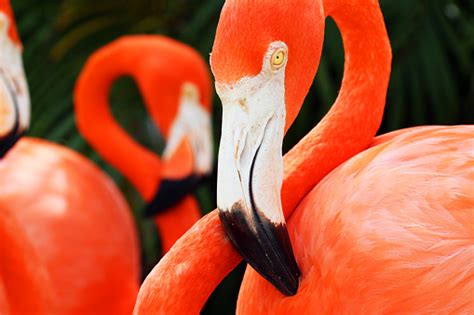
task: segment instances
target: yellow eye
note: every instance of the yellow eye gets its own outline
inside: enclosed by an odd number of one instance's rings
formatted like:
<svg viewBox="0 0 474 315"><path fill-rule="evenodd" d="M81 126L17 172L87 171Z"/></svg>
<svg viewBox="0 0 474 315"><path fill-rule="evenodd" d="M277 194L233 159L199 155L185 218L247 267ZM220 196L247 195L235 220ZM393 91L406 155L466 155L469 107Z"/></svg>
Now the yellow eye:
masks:
<svg viewBox="0 0 474 315"><path fill-rule="evenodd" d="M273 53L273 54L271 58L271 64L274 70L276 70L282 67L284 64L286 57L286 51L282 49L280 49Z"/></svg>

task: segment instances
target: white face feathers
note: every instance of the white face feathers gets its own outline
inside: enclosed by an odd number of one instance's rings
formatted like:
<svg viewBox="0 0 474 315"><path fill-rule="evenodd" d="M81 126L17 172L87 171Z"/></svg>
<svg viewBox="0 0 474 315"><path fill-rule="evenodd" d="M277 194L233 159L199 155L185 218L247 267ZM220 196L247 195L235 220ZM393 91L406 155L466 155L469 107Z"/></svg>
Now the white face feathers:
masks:
<svg viewBox="0 0 474 315"><path fill-rule="evenodd" d="M253 198L256 205L261 207L268 219L275 223L282 223L284 220L281 208L280 193L283 175L282 154L282 143L284 134L285 116L285 70L287 59L287 46L282 42L274 42L269 47L263 59L262 71L254 77L245 77L235 84L231 85L216 83L216 90L222 102L223 110L223 123L219 154L217 205L222 211L230 210L235 202L243 202L250 211Z"/></svg>
<svg viewBox="0 0 474 315"><path fill-rule="evenodd" d="M180 144L185 138L189 140L194 156L194 173L197 175L205 175L212 171L213 154L211 120L210 113L206 111L200 103L200 97L198 88L193 83L185 83L182 88L181 98L177 116L172 125L170 130L170 134L165 149L163 156L165 160L173 155Z"/></svg>

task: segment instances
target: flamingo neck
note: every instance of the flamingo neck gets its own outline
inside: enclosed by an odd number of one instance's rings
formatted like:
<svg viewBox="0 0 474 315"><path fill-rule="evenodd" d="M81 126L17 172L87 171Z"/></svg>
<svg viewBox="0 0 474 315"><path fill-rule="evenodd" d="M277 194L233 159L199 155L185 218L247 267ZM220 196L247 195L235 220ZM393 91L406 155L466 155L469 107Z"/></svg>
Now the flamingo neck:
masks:
<svg viewBox="0 0 474 315"><path fill-rule="evenodd" d="M391 68L391 50L382 14L377 0L325 0L323 4L326 15L334 19L340 30L343 41L345 53L345 64L341 90L335 103L323 120L294 147L284 158L285 171L282 193L282 200L285 216L289 217L298 204L310 190L330 172L339 165L369 146L381 123Z"/></svg>
<svg viewBox="0 0 474 315"><path fill-rule="evenodd" d="M226 236L216 210L202 218L180 238L147 277L141 287L134 310L134 314L199 314L210 295L225 276L235 268L242 258L235 250Z"/></svg>
<svg viewBox="0 0 474 315"><path fill-rule="evenodd" d="M196 200L193 196L187 195L178 204L164 212L154 217L154 221L158 228L159 228L160 234L161 245L163 253L167 253L178 239L182 236L183 233L193 226L193 224L199 220L201 216L199 206Z"/></svg>
<svg viewBox="0 0 474 315"><path fill-rule="evenodd" d="M141 75L137 72L139 68L136 62L143 60L145 52L138 49L131 42L118 41L95 53L86 65L78 80L75 93L75 108L77 125L81 133L93 148L109 163L121 172L136 188L145 200L150 200L156 192L161 173L161 162L158 156L136 142L121 128L112 115L109 102L109 92L114 81L123 76L131 76L140 83Z"/></svg>

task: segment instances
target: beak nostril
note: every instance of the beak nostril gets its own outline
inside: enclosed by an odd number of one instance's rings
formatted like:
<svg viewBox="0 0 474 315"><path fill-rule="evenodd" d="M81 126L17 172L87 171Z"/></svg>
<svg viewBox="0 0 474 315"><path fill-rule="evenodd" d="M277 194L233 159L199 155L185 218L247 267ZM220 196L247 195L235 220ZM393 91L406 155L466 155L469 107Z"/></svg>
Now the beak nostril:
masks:
<svg viewBox="0 0 474 315"><path fill-rule="evenodd" d="M248 107L247 106L247 100L246 98L242 98L241 100L240 98L238 102L240 107L245 111L247 111Z"/></svg>
<svg viewBox="0 0 474 315"><path fill-rule="evenodd" d="M235 146L235 151L234 156L235 160L238 160L239 156L239 153L240 139L237 143L236 148Z"/></svg>

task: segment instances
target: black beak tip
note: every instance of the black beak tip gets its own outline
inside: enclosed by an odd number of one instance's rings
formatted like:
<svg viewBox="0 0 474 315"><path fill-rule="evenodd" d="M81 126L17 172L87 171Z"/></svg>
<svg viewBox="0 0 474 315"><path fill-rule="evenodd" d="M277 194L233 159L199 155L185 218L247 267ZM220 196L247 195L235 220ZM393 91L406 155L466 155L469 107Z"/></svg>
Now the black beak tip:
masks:
<svg viewBox="0 0 474 315"><path fill-rule="evenodd" d="M294 259L293 252L291 254L286 256L286 262L282 262L283 266L275 266L271 269L267 269L262 275L274 285L280 292L287 296L293 296L297 294L299 288L300 272L298 265ZM286 269L287 272L281 272L282 269ZM280 272L276 271L280 269Z"/></svg>
<svg viewBox="0 0 474 315"><path fill-rule="evenodd" d="M23 134L21 133L17 133L16 129L4 137L0 137L0 159L2 159L15 144L16 144Z"/></svg>
<svg viewBox="0 0 474 315"><path fill-rule="evenodd" d="M263 277L282 293L287 296L292 296L297 293L299 286L300 271L295 259L289 238L287 229L285 224L274 224L258 211L250 214L244 210L245 208L241 202L234 204L230 210L226 211L219 210L220 217L227 235L235 247L246 261Z"/></svg>
<svg viewBox="0 0 474 315"><path fill-rule="evenodd" d="M277 276L274 274L269 274L268 276L274 279L269 281L282 293L286 296L293 296L297 294L299 286L299 279L300 275L299 273L299 269L293 271L295 271L295 273L289 274L283 277L281 276Z"/></svg>
<svg viewBox="0 0 474 315"><path fill-rule="evenodd" d="M151 218L155 215L159 213L163 212L163 209L157 205L156 205L152 202L147 204L146 204L143 210L143 217L146 218Z"/></svg>
<svg viewBox="0 0 474 315"><path fill-rule="evenodd" d="M147 219L167 210L177 205L182 199L196 190L203 177L193 174L189 176L181 179L171 180L163 179L160 184L158 190L153 198L145 207L144 211L144 215Z"/></svg>

